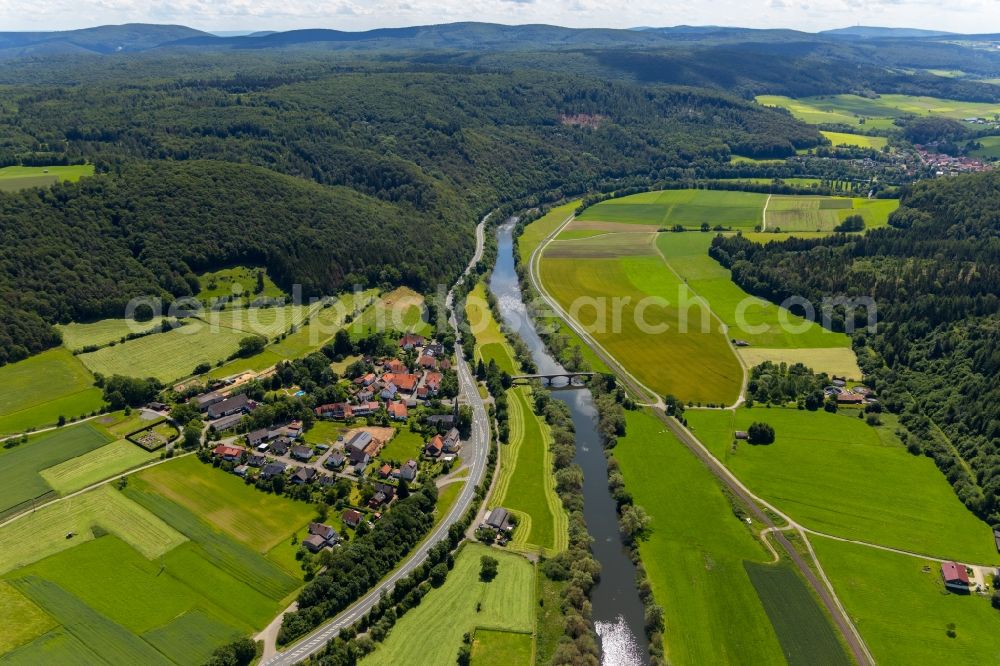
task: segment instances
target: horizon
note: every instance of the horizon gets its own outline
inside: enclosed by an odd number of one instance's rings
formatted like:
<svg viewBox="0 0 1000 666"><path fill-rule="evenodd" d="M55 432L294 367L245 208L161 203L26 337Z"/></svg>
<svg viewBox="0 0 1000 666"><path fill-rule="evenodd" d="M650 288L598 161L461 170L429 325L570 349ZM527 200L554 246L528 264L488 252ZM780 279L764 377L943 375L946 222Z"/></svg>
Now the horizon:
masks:
<svg viewBox="0 0 1000 666"><path fill-rule="evenodd" d="M188 0L170 6L133 0L110 6L98 0L85 0L81 3L58 0L40 5L22 0L0 0L0 14L15 18L3 27L5 32L69 31L108 25L134 24L179 25L211 33L240 33L320 29L360 32L382 28L397 28L472 22L513 26L541 24L576 29L598 28L621 29L686 26L792 30L811 33L858 26L980 34L1000 32L1000 15L988 0L957 0L944 7L927 0L756 0L741 2L737 0L685 0L666 11L656 4L640 0L622 0L612 6L592 0L514 0L428 3L423 0L375 0L362 6L348 0L342 0L320 7L297 0L257 0L253 2ZM727 17L726 25L719 25L719 16Z"/></svg>

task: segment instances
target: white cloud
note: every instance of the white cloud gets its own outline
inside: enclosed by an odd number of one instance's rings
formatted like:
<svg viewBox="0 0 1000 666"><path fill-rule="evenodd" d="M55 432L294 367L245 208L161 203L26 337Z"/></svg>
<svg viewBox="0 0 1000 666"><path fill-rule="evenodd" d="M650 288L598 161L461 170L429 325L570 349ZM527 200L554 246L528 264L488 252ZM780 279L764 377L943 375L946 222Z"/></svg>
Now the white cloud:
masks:
<svg viewBox="0 0 1000 666"><path fill-rule="evenodd" d="M67 29L112 23L139 22L175 23L203 29L236 30L282 29L325 27L352 30L459 21L486 21L508 23L547 23L577 27L629 27L639 25L739 25L751 27L781 27L814 30L858 24L928 28L966 32L1000 32L1000 8L995 0L745 0L501 0L43 0L0 0L0 30L38 30Z"/></svg>

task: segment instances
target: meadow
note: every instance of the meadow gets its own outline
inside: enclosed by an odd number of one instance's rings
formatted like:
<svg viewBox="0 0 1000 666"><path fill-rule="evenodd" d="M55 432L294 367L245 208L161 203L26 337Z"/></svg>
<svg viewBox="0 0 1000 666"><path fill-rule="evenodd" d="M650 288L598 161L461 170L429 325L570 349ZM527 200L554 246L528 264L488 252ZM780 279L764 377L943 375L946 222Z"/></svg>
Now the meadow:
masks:
<svg viewBox="0 0 1000 666"><path fill-rule="evenodd" d="M785 408L756 407L734 410L688 410L685 415L694 434L753 491L808 528L833 535L860 540L934 556L984 564L999 561L989 528L964 507L930 458L910 455L887 426L878 430L856 417L857 409L834 414ZM742 441L734 447L733 431L746 429L756 420L772 425L777 436L773 445L755 446Z"/></svg>
<svg viewBox="0 0 1000 666"><path fill-rule="evenodd" d="M13 191L33 187L48 187L60 181L66 181L75 182L84 176L94 175L94 165L74 165L72 166L54 166L38 167L10 166L0 168L0 191Z"/></svg>
<svg viewBox="0 0 1000 666"><path fill-rule="evenodd" d="M876 150L880 150L888 145L888 139L885 137L826 131L821 131L821 134L828 139L834 147L841 146L854 146Z"/></svg>
<svg viewBox="0 0 1000 666"><path fill-rule="evenodd" d="M811 542L840 599L879 664L949 664L975 666L997 663L1000 653L994 638L1000 631L1000 613L990 607L988 599L974 596L945 593L941 578L940 563L813 536ZM954 625L955 637L947 636L949 625Z"/></svg>
<svg viewBox="0 0 1000 666"><path fill-rule="evenodd" d="M886 94L873 98L845 94L796 99L771 95L763 95L756 98L757 102L766 106L777 106L788 109L795 117L811 124L838 123L858 126L861 117L865 119L865 127L881 129L892 127L892 121L897 118L913 115L930 115L960 120L967 117L991 117L1000 111L1000 104L956 101L924 96L914 96L894 94Z"/></svg>
<svg viewBox="0 0 1000 666"><path fill-rule="evenodd" d="M848 345L843 347L821 348L768 348L746 347L736 349L737 353L747 367L751 368L768 361L779 364L784 363L789 364L802 363L816 373L826 373L831 376L841 377L854 381L861 381L862 375L855 352Z"/></svg>
<svg viewBox="0 0 1000 666"><path fill-rule="evenodd" d="M410 459L415 459L419 460L424 444L424 437L419 433L414 432L405 426L397 430L396 434L382 450L379 457L383 460L392 460L404 463Z"/></svg>
<svg viewBox="0 0 1000 666"><path fill-rule="evenodd" d="M287 305L289 306L240 308L228 307L222 310L205 310L197 317L213 328L229 329L242 332L248 335L258 335L269 339L287 331L301 323L308 313L310 308L302 305Z"/></svg>
<svg viewBox="0 0 1000 666"><path fill-rule="evenodd" d="M360 662L364 666L392 665L412 662L414 655L419 655L419 662L429 664L449 664L454 662L464 633L482 629L531 633L534 629L535 599L535 571L533 565L521 556L475 544L466 544L457 555L454 567L441 587L428 593L417 607L406 613L395 625L384 642ZM480 558L484 554L499 560L498 574L492 582L484 583L479 580Z"/></svg>
<svg viewBox="0 0 1000 666"><path fill-rule="evenodd" d="M507 631L483 630L477 630L473 638L471 665L476 666L530 666L534 663L532 658L533 648L533 641L531 633L519 633Z"/></svg>
<svg viewBox="0 0 1000 666"><path fill-rule="evenodd" d="M0 655L7 653L19 646L29 642L53 629L58 625L50 616L8 582L0 580L0 627L4 628L0 636Z"/></svg>
<svg viewBox="0 0 1000 666"><path fill-rule="evenodd" d="M727 227L752 229L761 223L763 207L768 196L764 194L728 191L687 189L648 192L605 201L590 207L577 218L580 222L594 221L643 225L658 228L668 228L678 224L688 228L696 228L706 222L713 226L720 224Z"/></svg>
<svg viewBox="0 0 1000 666"><path fill-rule="evenodd" d="M280 298L287 295L284 291L274 283L265 270L247 266L236 266L228 268L203 273L197 277L201 288L196 297L206 303L210 303L219 297L255 298ZM256 293L258 283L257 272L263 270L263 291Z"/></svg>
<svg viewBox="0 0 1000 666"><path fill-rule="evenodd" d="M783 663L782 647L744 566L744 561L768 562L771 558L746 525L735 517L729 502L710 473L650 412L626 412L626 436L619 438L614 454L635 504L644 508L651 519L648 537L640 542L639 548L657 603L664 608L666 658L673 664L758 663Z"/></svg>
<svg viewBox="0 0 1000 666"><path fill-rule="evenodd" d="M465 308L466 319L476 340L475 353L475 358L477 362L481 359L488 364L491 360L495 362L500 370L509 374L515 374L516 366L513 354L505 337L488 304L484 282L479 282L468 295Z"/></svg>
<svg viewBox="0 0 1000 666"><path fill-rule="evenodd" d="M2 466L0 490L0 513L32 499L47 499L54 489L42 475L43 470L98 449L112 440L89 424L85 423L42 434L12 449L0 449L0 462Z"/></svg>
<svg viewBox="0 0 1000 666"><path fill-rule="evenodd" d="M981 144L982 148L972 151L969 155L987 160L1000 160L1000 136L988 136L977 139L977 142Z"/></svg>
<svg viewBox="0 0 1000 666"><path fill-rule="evenodd" d="M56 329L61 333L64 346L70 350L75 351L91 346L103 346L113 342L118 342L130 334L143 334L160 328L164 317L155 317L149 321L143 322L126 319L107 319L89 323L73 323L56 325Z"/></svg>
<svg viewBox="0 0 1000 666"><path fill-rule="evenodd" d="M29 429L55 425L61 415L69 418L87 414L100 408L103 403L101 390L93 386L93 377L84 365L65 348L55 348L41 353L24 360L0 367L0 435L19 433Z"/></svg>
<svg viewBox="0 0 1000 666"><path fill-rule="evenodd" d="M367 336L376 331L408 331L429 336L431 327L424 317L424 297L408 287L400 287L378 298L371 307L366 307L361 315L354 319L348 327L351 337L356 340Z"/></svg>
<svg viewBox="0 0 1000 666"><path fill-rule="evenodd" d="M574 256L554 256L547 250L540 266L540 277L549 292L569 315L585 327L598 342L641 382L660 394L672 393L686 400L729 403L736 399L742 379L742 368L719 324L711 320L709 309L695 303L688 309L680 300L689 294L689 290L667 266L658 254L612 258L588 258L579 249ZM601 239L587 241L573 241L578 247L587 242L596 243L599 255ZM646 300L650 307L641 305L649 296L660 300ZM686 319L687 331L682 329Z"/></svg>
<svg viewBox="0 0 1000 666"><path fill-rule="evenodd" d="M541 242L547 236L560 226L580 206L580 201L578 200L553 208L540 218L525 226L522 233L517 239L517 253L521 264L527 265L531 255Z"/></svg>
<svg viewBox="0 0 1000 666"><path fill-rule="evenodd" d="M889 215L898 208L898 199L877 199L799 195L793 196L772 196L767 205L765 216L767 230L831 232L848 217L858 215L862 217L865 223L865 229L887 227Z"/></svg>
<svg viewBox="0 0 1000 666"><path fill-rule="evenodd" d="M42 470L41 476L49 486L62 496L82 489L106 479L159 458L159 451L150 452L128 441L121 439Z"/></svg>
<svg viewBox="0 0 1000 666"><path fill-rule="evenodd" d="M203 363L212 365L227 358L238 350L240 340L247 337L247 333L227 328L212 329L209 325L199 321L191 321L166 333L154 334L84 354L80 354L77 358L93 372L111 376L116 374L137 377L153 377L165 383L191 375L195 367Z"/></svg>
<svg viewBox="0 0 1000 666"><path fill-rule="evenodd" d="M555 491L555 480L551 471L552 463L548 447L550 439L548 426L534 414L530 400L530 388L518 387L507 391L510 420L510 440L501 450L502 460L494 491L492 504L506 508L514 513L519 521L513 537L513 546L518 548L539 549L551 554L565 550L568 544L568 518Z"/></svg>
<svg viewBox="0 0 1000 666"><path fill-rule="evenodd" d="M149 468L130 478L130 485L146 490L151 490L189 510L238 541L261 553L265 553L286 539L316 516L310 504L260 492L235 475L225 473L201 462L194 456L186 456L170 463Z"/></svg>

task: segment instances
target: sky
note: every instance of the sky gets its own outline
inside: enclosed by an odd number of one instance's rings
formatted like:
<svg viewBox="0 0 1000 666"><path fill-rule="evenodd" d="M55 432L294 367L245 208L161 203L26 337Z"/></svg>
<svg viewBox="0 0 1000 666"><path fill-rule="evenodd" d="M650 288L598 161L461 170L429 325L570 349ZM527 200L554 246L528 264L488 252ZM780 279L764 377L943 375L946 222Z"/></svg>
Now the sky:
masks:
<svg viewBox="0 0 1000 666"><path fill-rule="evenodd" d="M776 27L813 31L855 25L868 25L923 28L971 33L1000 32L1000 0L547 0L0 0L0 31L59 30L132 22L181 24L204 30L286 30L300 28L329 28L355 30L464 21L481 21L511 24L543 23L575 27L616 27L695 25L721 25L759 28Z"/></svg>

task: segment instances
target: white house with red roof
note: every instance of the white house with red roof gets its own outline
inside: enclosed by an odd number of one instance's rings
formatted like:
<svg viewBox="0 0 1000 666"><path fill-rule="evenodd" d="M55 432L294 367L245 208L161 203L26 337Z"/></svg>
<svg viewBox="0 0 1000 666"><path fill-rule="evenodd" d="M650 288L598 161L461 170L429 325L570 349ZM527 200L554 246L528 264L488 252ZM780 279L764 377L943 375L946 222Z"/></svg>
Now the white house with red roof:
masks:
<svg viewBox="0 0 1000 666"><path fill-rule="evenodd" d="M953 590L964 592L968 592L971 586L970 581L965 566L955 562L942 562L941 567L942 576L946 588Z"/></svg>

